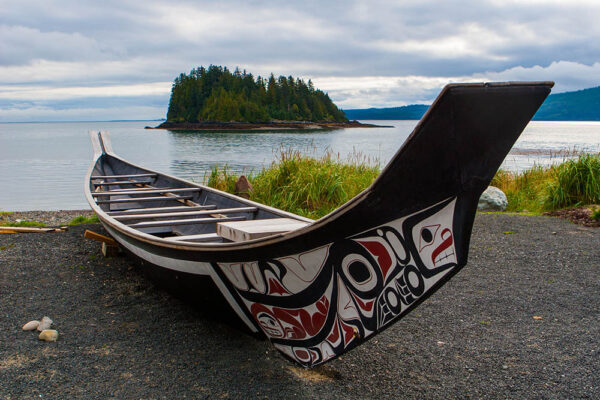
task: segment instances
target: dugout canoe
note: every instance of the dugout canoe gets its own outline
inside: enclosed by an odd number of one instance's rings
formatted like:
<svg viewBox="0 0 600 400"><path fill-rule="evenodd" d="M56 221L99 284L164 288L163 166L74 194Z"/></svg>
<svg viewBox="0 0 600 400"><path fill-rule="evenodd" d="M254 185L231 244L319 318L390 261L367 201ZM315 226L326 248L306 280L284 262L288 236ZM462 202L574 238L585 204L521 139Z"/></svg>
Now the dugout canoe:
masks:
<svg viewBox="0 0 600 400"><path fill-rule="evenodd" d="M467 262L470 237L478 200L518 137L551 90L553 82L509 82L503 83L451 84L445 87L406 141L370 187L329 215L314 221L204 186L132 164L114 154L107 132L90 132L95 156L86 177L85 196L106 229L123 248L141 262L145 271L172 290L210 309L226 310L251 332L267 337L284 356L308 368L332 359L373 337L421 303L463 267Z"/></svg>

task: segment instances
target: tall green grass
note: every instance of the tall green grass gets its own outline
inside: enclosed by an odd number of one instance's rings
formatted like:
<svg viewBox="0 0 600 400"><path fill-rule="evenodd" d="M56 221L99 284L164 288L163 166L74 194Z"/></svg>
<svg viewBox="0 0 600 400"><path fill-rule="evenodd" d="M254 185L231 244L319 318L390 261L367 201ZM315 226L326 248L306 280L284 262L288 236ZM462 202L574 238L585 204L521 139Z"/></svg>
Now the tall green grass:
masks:
<svg viewBox="0 0 600 400"><path fill-rule="evenodd" d="M259 172L249 174L248 179L254 188L249 199L277 208L310 218L319 218L329 213L355 196L370 185L380 172L380 168L359 154L355 154L347 160L342 160L339 155L328 152L319 157L302 155L299 151L286 150L281 152L278 158L271 166L264 168ZM207 182L208 186L233 193L235 189L235 183L238 178L226 167L221 168L215 167L209 174Z"/></svg>
<svg viewBox="0 0 600 400"><path fill-rule="evenodd" d="M227 165L221 167L215 164L208 174L208 178L205 174L204 180L208 186L223 191L231 193L235 193L235 184L239 177L229 169Z"/></svg>
<svg viewBox="0 0 600 400"><path fill-rule="evenodd" d="M501 170L496 174L491 184L503 190L507 196L508 202L507 211L521 211L540 212L554 210L574 206L600 203L600 154L583 154L574 159L568 160L560 164L547 167L535 166L528 170L518 173L513 173Z"/></svg>
<svg viewBox="0 0 600 400"><path fill-rule="evenodd" d="M330 151L321 156L306 156L297 151L286 150L281 152L275 162L257 173L251 173L247 176L253 187L250 199L277 208L310 218L320 218L337 208L369 186L382 170L378 165L358 154L344 160ZM579 205L600 204L600 154L581 154L577 158L547 167L535 166L528 170L517 173L499 170L490 184L498 187L507 194L509 212L527 212L537 213ZM231 193L235 193L235 186L238 176L226 166L222 167L215 166L204 179L208 186Z"/></svg>
<svg viewBox="0 0 600 400"><path fill-rule="evenodd" d="M578 157L578 160L570 160L563 163L556 169L555 180L548 186L547 191L546 207L554 209L565 207L578 204L587 204L600 203L600 155L585 154Z"/></svg>

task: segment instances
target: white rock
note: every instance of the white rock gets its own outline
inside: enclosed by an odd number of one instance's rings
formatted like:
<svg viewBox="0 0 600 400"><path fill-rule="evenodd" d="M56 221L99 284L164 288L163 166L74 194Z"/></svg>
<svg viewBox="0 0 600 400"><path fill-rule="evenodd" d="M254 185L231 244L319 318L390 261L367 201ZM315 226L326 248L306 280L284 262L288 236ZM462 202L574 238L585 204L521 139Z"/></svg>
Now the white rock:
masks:
<svg viewBox="0 0 600 400"><path fill-rule="evenodd" d="M506 195L499 189L490 185L483 193L480 198L478 204L477 209L480 211L502 211L506 210L508 203Z"/></svg>
<svg viewBox="0 0 600 400"><path fill-rule="evenodd" d="M22 328L23 331L27 331L36 330L38 327L41 321L33 320L25 324Z"/></svg>
<svg viewBox="0 0 600 400"><path fill-rule="evenodd" d="M41 320L38 327L37 328L38 331L42 331L46 330L50 328L53 322L49 317L45 316L41 319Z"/></svg>
<svg viewBox="0 0 600 400"><path fill-rule="evenodd" d="M42 340L55 342L58 338L58 331L54 330L47 329L42 331L39 335L39 339Z"/></svg>

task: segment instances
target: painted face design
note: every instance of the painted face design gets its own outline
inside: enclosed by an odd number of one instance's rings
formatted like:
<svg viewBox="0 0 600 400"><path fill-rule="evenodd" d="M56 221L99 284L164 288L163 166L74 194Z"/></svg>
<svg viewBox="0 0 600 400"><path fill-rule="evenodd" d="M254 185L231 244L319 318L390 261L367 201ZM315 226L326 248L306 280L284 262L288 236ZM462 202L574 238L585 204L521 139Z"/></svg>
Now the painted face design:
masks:
<svg viewBox="0 0 600 400"><path fill-rule="evenodd" d="M422 262L429 270L451 263L457 262L452 231L452 220L454 208L454 201L441 210L416 224L412 229L412 236Z"/></svg>
<svg viewBox="0 0 600 400"><path fill-rule="evenodd" d="M284 331L278 320L270 314L266 312L261 312L256 317L259 324L265 333L269 336L273 338L284 338Z"/></svg>

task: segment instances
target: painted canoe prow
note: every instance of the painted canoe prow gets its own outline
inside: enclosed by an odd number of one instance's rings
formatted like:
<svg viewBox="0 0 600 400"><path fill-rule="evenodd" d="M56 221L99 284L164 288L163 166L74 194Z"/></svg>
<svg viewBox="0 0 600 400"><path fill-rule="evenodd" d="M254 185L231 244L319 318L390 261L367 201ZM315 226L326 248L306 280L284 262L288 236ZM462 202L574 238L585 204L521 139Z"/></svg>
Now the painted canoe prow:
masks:
<svg viewBox="0 0 600 400"><path fill-rule="evenodd" d="M550 92L553 82L509 82L447 85L404 143L373 184L347 203L321 219L314 221L201 185L134 165L114 155L106 132L90 132L95 155L86 177L85 196L106 229L125 250L140 261L149 274L174 292L206 308L231 315L249 331L268 338L281 353L304 367L312 367L330 360L355 347L388 327L422 302L462 268L467 262L470 237L478 200L518 137Z"/></svg>

